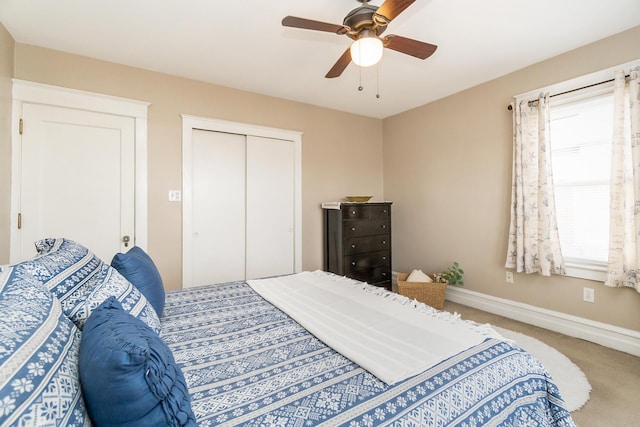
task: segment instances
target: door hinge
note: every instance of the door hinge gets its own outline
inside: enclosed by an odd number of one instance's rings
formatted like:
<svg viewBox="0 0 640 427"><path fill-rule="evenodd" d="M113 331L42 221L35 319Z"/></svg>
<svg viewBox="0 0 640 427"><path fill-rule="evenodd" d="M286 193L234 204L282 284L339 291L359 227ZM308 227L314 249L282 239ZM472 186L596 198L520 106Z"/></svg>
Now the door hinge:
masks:
<svg viewBox="0 0 640 427"><path fill-rule="evenodd" d="M22 223L22 218L21 213L18 213L17 222L18 229L21 229Z"/></svg>
<svg viewBox="0 0 640 427"><path fill-rule="evenodd" d="M21 117L19 120L19 134L22 135L23 133L23 120Z"/></svg>

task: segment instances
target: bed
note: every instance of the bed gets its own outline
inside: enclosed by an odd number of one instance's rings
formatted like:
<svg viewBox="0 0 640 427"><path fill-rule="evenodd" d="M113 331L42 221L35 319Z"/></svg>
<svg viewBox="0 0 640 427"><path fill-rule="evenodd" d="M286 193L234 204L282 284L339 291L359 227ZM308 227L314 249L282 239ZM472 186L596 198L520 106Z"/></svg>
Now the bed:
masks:
<svg viewBox="0 0 640 427"><path fill-rule="evenodd" d="M260 295L245 281L210 285L162 293L160 316L154 318L152 308L153 294L137 292L136 278L97 261L87 249L65 239L49 239L39 245L40 256L27 262L0 268L0 311L3 321L0 331L0 425L90 425L92 420L98 425L303 426L369 426L386 425L409 426L575 426L552 379L538 360L508 341L489 334L478 343L420 372L390 385L325 344L288 315ZM109 342L121 343L124 337L134 343L144 337L142 345L154 350L129 371L123 384L106 361L114 351ZM457 322L456 316L401 298L395 301L409 310L421 309ZM360 283L363 290L385 299L397 297ZM18 318L32 312L30 325L20 327ZM16 364L16 354L29 346L29 352ZM123 322L128 329L119 336L112 336ZM26 302L21 299L27 286L31 290ZM95 290L96 283L110 283L102 289ZM137 410L142 418L125 417ZM56 411L45 411L52 402L56 404ZM41 336L41 343L33 343L32 336ZM17 306L21 307L18 315L9 313ZM41 358L45 348L51 357Z"/></svg>

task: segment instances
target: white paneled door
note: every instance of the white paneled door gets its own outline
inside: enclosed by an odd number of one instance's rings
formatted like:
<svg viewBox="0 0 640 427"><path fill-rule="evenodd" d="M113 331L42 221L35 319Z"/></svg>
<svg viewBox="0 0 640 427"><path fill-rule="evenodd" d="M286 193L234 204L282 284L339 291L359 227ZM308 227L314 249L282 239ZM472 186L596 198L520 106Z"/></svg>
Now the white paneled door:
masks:
<svg viewBox="0 0 640 427"><path fill-rule="evenodd" d="M134 240L135 160L135 118L56 106L25 103L21 106L24 126L20 144L21 154L20 194L19 209L21 221L19 233L19 259L27 259L35 254L33 242L44 237L66 237L77 241L88 247L102 259L109 263L115 253L126 249L122 240L123 236L129 236L131 245Z"/></svg>
<svg viewBox="0 0 640 427"><path fill-rule="evenodd" d="M184 178L185 192L185 218L184 251L185 287L293 273L295 269L295 141L208 130L193 129L190 138L190 146L185 155Z"/></svg>

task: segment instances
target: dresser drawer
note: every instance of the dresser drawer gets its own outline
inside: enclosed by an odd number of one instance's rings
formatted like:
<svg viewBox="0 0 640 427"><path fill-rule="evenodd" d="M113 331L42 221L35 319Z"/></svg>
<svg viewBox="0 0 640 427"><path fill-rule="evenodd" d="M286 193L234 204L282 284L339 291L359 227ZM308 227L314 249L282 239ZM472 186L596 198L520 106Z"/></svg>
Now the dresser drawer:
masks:
<svg viewBox="0 0 640 427"><path fill-rule="evenodd" d="M375 285L380 283L380 286L390 287L391 276L391 272L389 268L385 266L377 266L379 267L367 268L369 269L356 270L349 273L348 277Z"/></svg>
<svg viewBox="0 0 640 427"><path fill-rule="evenodd" d="M342 215L345 220L356 219L367 219L390 218L390 207L387 205L375 205L363 204L361 205L349 205L342 207Z"/></svg>
<svg viewBox="0 0 640 427"><path fill-rule="evenodd" d="M390 233L390 219L378 219L376 220L362 220L344 221L343 226L343 231L344 237L348 239L354 237L380 235Z"/></svg>
<svg viewBox="0 0 640 427"><path fill-rule="evenodd" d="M390 251L386 250L387 251L382 251L353 255L345 257L345 271L347 272L380 266L390 267Z"/></svg>
<svg viewBox="0 0 640 427"><path fill-rule="evenodd" d="M371 252L379 251L387 249L390 247L390 240L387 234L381 235L349 238L351 239L345 239L344 254L349 255Z"/></svg>

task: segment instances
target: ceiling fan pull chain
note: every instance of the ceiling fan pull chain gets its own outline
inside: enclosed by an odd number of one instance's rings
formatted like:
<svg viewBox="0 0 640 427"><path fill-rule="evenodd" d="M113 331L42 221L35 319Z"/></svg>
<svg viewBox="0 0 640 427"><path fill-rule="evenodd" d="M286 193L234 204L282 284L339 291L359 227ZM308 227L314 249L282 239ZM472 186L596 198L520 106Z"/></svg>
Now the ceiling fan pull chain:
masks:
<svg viewBox="0 0 640 427"><path fill-rule="evenodd" d="M359 82L358 91L363 91L362 80L362 67L358 67L359 71Z"/></svg>
<svg viewBox="0 0 640 427"><path fill-rule="evenodd" d="M376 98L379 99L380 99L379 82L379 64L380 63L376 64Z"/></svg>

